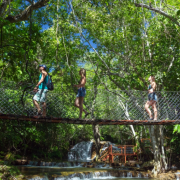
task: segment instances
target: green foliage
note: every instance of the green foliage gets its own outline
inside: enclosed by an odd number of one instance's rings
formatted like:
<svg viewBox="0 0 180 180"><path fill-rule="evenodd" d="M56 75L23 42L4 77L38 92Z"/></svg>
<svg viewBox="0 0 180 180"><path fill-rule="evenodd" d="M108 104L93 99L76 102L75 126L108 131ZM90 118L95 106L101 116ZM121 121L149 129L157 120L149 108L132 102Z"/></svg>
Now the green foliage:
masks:
<svg viewBox="0 0 180 180"><path fill-rule="evenodd" d="M175 132L180 133L180 125L179 124L174 126L173 135Z"/></svg>
<svg viewBox="0 0 180 180"><path fill-rule="evenodd" d="M14 158L15 155L12 153L10 152L6 154L5 159L6 160L7 160L9 165L15 160L15 156Z"/></svg>
<svg viewBox="0 0 180 180"><path fill-rule="evenodd" d="M137 8L132 1L126 0L122 1L114 0L106 1L102 0L98 1L94 0L86 2L79 0L75 0L71 3L75 13L74 15L72 10L66 1L54 2L49 1L48 5L33 12L31 20L14 23L4 20L8 17L9 4L0 21L3 25L2 30L0 46L0 79L17 82L17 84L37 83L39 74L38 69L38 64L46 64L55 84L55 88L54 92L66 94L63 96L58 96L57 103L63 104L63 108L59 110L53 107L54 102L50 99L49 108L57 116L63 115L70 118L77 117L79 112L73 106L76 90L72 86L78 83L79 79L78 71L81 66L87 68L87 80L86 89L93 92L97 89L103 90L105 95L106 88L117 90L127 90L131 89L142 90L147 90L147 79L149 75L154 74L158 85L158 90L168 90L175 91L180 90L180 80L179 76L180 62L179 39L180 41L179 27L166 17L161 14L155 13L144 8ZM82 140L89 140L93 138L92 127L88 126L64 124L34 124L30 122L4 121L0 119L0 151L10 153L10 151L15 151L15 158L30 155L33 159L46 158L53 158L58 157L60 160L68 150L71 142L74 144ZM127 126L103 126L100 129L102 135L101 140L108 140L121 144L135 144L131 129ZM175 1L167 0L163 1L152 1L152 7L158 6L171 16L175 18L179 18L180 12L180 7L179 0ZM0 91L0 95L5 95L6 99L1 106L1 108L7 108L8 113L13 113L13 106L21 107L18 91L13 94L11 90L4 90L4 92ZM99 116L109 115L114 107L112 101L106 98L105 103L101 103L102 98L93 96L86 96L85 101L92 102L96 100L100 103L96 108L102 112ZM169 126L165 126L165 135L170 136L171 140L167 140L168 145L173 144L174 151L179 148L177 143L179 139L180 126L177 125L173 127ZM22 9L27 7L27 2L23 1L11 1L11 9ZM140 126L136 126L135 129L138 138L146 137L148 133ZM97 46L95 53L88 43L92 44L92 41ZM32 99L27 98L28 107L33 107ZM11 15L16 15L20 12L11 10ZM45 30L43 25L48 25L48 29ZM4 158L5 154L1 153L0 158ZM84 38L80 36L82 30ZM90 111L92 107L85 107ZM21 85L21 90L25 87ZM17 98L12 100L12 96ZM109 105L109 109L104 108ZM26 70L27 60L28 65Z"/></svg>

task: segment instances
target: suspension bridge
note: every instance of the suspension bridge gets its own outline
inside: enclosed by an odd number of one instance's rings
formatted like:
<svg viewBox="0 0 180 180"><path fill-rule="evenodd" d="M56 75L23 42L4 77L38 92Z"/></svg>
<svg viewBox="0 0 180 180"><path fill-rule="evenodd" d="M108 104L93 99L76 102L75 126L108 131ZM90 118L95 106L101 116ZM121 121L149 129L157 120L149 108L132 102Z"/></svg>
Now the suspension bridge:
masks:
<svg viewBox="0 0 180 180"><path fill-rule="evenodd" d="M93 125L97 124L102 125L155 125L180 124L180 92L175 91L170 92L164 91L156 92L158 99L157 107L158 111L158 120L148 120L149 118L146 111L145 112L144 106L147 100L148 91L139 91L135 90L131 91L113 90L95 89L87 90L87 94L84 101L84 108L90 113L87 117L87 119L78 120L79 110L74 107L74 101L76 97L76 93L72 91L71 93L67 93L62 87L58 88L58 93L52 92L49 91L47 95L47 116L45 117L37 116L37 111L34 105L32 100L34 93L32 90L33 86L29 88L22 83L6 82L0 82L0 120L11 120L28 121L37 122L58 123L81 124L89 124Z"/></svg>

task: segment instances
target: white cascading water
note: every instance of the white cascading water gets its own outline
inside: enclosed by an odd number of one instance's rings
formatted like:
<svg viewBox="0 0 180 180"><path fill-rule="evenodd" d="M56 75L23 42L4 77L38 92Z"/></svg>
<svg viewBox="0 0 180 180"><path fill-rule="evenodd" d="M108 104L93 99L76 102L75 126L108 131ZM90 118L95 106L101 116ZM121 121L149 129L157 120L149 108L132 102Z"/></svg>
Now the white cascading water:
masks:
<svg viewBox="0 0 180 180"><path fill-rule="evenodd" d="M138 178L141 178L142 176L139 172L137 175Z"/></svg>
<svg viewBox="0 0 180 180"><path fill-rule="evenodd" d="M89 142L82 141L84 142L81 142L77 144L72 148L71 149L68 154L68 161L74 161L89 162L91 161L91 153L93 142L91 141L87 141Z"/></svg>
<svg viewBox="0 0 180 180"><path fill-rule="evenodd" d="M125 177L125 173L123 173L122 175L123 179Z"/></svg>
<svg viewBox="0 0 180 180"><path fill-rule="evenodd" d="M135 167L140 168L140 165L138 164L135 165L137 166Z"/></svg>
<svg viewBox="0 0 180 180"><path fill-rule="evenodd" d="M127 177L132 177L132 173L131 172L127 172Z"/></svg>
<svg viewBox="0 0 180 180"><path fill-rule="evenodd" d="M37 176L29 179L27 180L49 180L47 176L41 177Z"/></svg>
<svg viewBox="0 0 180 180"><path fill-rule="evenodd" d="M179 173L175 173L177 180L180 180L180 173L178 172Z"/></svg>
<svg viewBox="0 0 180 180"><path fill-rule="evenodd" d="M95 179L99 179L112 178L111 173L109 172L97 172L93 173L93 178Z"/></svg>
<svg viewBox="0 0 180 180"><path fill-rule="evenodd" d="M66 177L54 177L54 179L52 180L82 180L87 179L85 180L89 179L93 180L94 179L110 179L114 178L112 177L110 172L92 172L88 173L75 173ZM37 176L32 178L26 178L29 180L48 180L48 177L46 176L43 177Z"/></svg>

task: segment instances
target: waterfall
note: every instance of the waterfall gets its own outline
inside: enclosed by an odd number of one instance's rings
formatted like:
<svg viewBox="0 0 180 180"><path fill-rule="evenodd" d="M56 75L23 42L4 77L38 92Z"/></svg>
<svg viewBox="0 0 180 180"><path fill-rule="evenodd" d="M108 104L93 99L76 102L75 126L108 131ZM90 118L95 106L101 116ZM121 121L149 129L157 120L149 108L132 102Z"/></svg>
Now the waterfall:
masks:
<svg viewBox="0 0 180 180"><path fill-rule="evenodd" d="M61 161L60 163L56 163L55 167L56 166L57 167L61 167L62 165Z"/></svg>
<svg viewBox="0 0 180 180"><path fill-rule="evenodd" d="M141 178L142 176L139 172L137 175L138 178Z"/></svg>
<svg viewBox="0 0 180 180"><path fill-rule="evenodd" d="M50 162L46 162L45 165L46 166L50 166L51 163Z"/></svg>
<svg viewBox="0 0 180 180"><path fill-rule="evenodd" d="M179 173L175 173L177 180L180 180L180 173L178 172Z"/></svg>
<svg viewBox="0 0 180 180"><path fill-rule="evenodd" d="M135 165L137 166L135 167L140 168L140 165L138 164Z"/></svg>
<svg viewBox="0 0 180 180"><path fill-rule="evenodd" d="M86 177L87 176L83 173L80 173L80 179L85 179Z"/></svg>
<svg viewBox="0 0 180 180"><path fill-rule="evenodd" d="M111 176L110 172L95 172L94 171L93 176L94 179L98 178L102 177L100 178L110 177L111 177Z"/></svg>
<svg viewBox="0 0 180 180"><path fill-rule="evenodd" d="M46 162L42 162L41 161L40 166L45 166L46 164Z"/></svg>
<svg viewBox="0 0 180 180"><path fill-rule="evenodd" d="M91 161L91 153L93 142L91 141L87 141L89 142L82 141L84 142L81 142L77 144L72 148L71 149L68 153L68 161L76 161L87 162Z"/></svg>
<svg viewBox="0 0 180 180"><path fill-rule="evenodd" d="M56 162L52 162L51 165L52 166L56 166Z"/></svg>
<svg viewBox="0 0 180 180"><path fill-rule="evenodd" d="M29 180L49 180L47 176L42 177L36 176L37 177L29 178L27 179Z"/></svg>
<svg viewBox="0 0 180 180"><path fill-rule="evenodd" d="M122 175L123 179L125 177L125 173L123 171Z"/></svg>
<svg viewBox="0 0 180 180"><path fill-rule="evenodd" d="M127 172L127 177L132 177L132 173L131 172Z"/></svg>
<svg viewBox="0 0 180 180"><path fill-rule="evenodd" d="M142 174L140 173L137 174L137 177L133 178L133 177L131 172L127 172L127 175L126 172L122 172L121 175L122 176L118 176L121 174L117 173L114 173L114 171L109 171L111 172L105 171L97 171L95 172L75 172L72 174L66 176L62 176L58 175L53 177L49 177L49 179L48 178L47 176L30 176L25 179L29 180L91 180L104 179L123 178L131 178L135 179L138 178L142 178ZM179 176L178 178L177 176L177 180L180 180ZM145 176L146 179L149 176ZM178 173L176 174L180 175L180 173Z"/></svg>

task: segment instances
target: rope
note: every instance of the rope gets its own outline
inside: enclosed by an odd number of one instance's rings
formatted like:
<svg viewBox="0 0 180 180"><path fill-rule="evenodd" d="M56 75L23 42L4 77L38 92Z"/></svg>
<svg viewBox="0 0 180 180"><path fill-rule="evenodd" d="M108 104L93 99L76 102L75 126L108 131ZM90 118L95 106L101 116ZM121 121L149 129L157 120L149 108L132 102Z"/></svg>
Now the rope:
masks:
<svg viewBox="0 0 180 180"><path fill-rule="evenodd" d="M85 97L87 105L91 111L91 114L89 114L88 119L91 119L92 123L97 124L102 124L107 123L118 124L120 120L127 120L127 117L130 121L133 120L145 120L149 119L148 115L144 108L145 103L147 100L148 92L146 91L111 90L112 92L105 91L104 89L97 89L97 91L91 90L87 90L86 97ZM0 85L0 113L5 114L10 114L22 116L23 115L33 116L37 114L33 103L32 98L34 94L30 91L27 90L29 86L25 88L20 85L18 87L15 83L7 82L2 82ZM66 92L58 93L51 92L49 91L46 102L47 106L47 117L60 118L66 118L70 119L75 118L74 121L79 115L79 109L74 107L75 94L71 93L67 94ZM179 100L180 96L180 92L161 92L156 92L158 99L158 119L160 123L163 120L176 120L172 123L176 124L180 118L180 104ZM119 95L125 96L126 99L122 99L117 94L121 94ZM83 122L83 124L89 124L88 120ZM18 102L20 98L23 104ZM135 123L141 124L141 121ZM154 111L151 109L152 113ZM84 112L82 117L84 117ZM107 119L112 121L107 121ZM145 122L142 123L146 124Z"/></svg>
<svg viewBox="0 0 180 180"><path fill-rule="evenodd" d="M28 56L28 53L30 49L32 38L32 9L30 9L30 20L29 35L29 43L28 48L25 53L24 56L26 63L26 68L25 68L27 73L29 76L30 81L32 84L32 85L25 87L22 93L22 95L20 99L20 100L22 104L24 109L25 109L24 104L24 96L28 89L32 88L33 86L33 84L31 74L28 70L29 60L29 56L27 60L26 56ZM31 2L32 7L34 3L33 4L33 0Z"/></svg>

